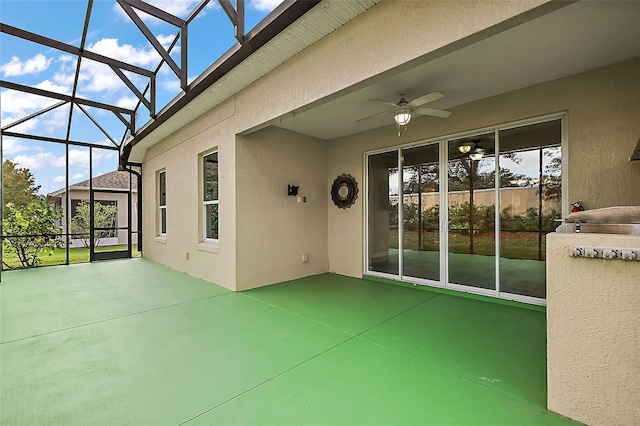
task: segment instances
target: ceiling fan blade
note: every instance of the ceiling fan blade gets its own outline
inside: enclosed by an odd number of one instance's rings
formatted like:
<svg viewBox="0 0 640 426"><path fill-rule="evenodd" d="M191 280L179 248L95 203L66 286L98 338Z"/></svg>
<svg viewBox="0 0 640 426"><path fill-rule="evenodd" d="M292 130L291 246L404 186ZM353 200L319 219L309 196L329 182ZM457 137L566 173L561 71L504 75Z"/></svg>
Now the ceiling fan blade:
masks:
<svg viewBox="0 0 640 426"><path fill-rule="evenodd" d="M415 107L432 102L445 96L442 93L438 92L433 92L415 99L408 103L407 107Z"/></svg>
<svg viewBox="0 0 640 426"><path fill-rule="evenodd" d="M371 115L356 120L356 122L360 122L383 115L390 115L391 117L391 112L393 111L388 110L386 111L385 111Z"/></svg>
<svg viewBox="0 0 640 426"><path fill-rule="evenodd" d="M396 103L391 102L383 100L377 99L373 99L373 101L374 101L386 104L386 105L391 106L395 108L398 108L398 104Z"/></svg>
<svg viewBox="0 0 640 426"><path fill-rule="evenodd" d="M446 118L450 116L452 112L443 110L428 108L415 108L411 111L420 115L434 116L435 117Z"/></svg>

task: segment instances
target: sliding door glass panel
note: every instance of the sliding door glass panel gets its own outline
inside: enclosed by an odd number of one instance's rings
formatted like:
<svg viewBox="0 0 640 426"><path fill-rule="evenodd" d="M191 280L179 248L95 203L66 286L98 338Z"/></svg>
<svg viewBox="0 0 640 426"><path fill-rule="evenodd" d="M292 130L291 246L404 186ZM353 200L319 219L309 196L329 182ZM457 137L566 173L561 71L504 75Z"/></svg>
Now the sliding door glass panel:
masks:
<svg viewBox="0 0 640 426"><path fill-rule="evenodd" d="M403 275L437 281L440 279L439 230L439 154L438 144L403 150Z"/></svg>
<svg viewBox="0 0 640 426"><path fill-rule="evenodd" d="M547 122L500 131L500 275L500 291L508 293L540 298L546 298L545 256L546 246L546 234L553 231L557 224L554 220L561 217L561 120Z"/></svg>
<svg viewBox="0 0 640 426"><path fill-rule="evenodd" d="M448 185L449 231L448 236L449 254L449 283L487 289L495 289L495 176L494 133L489 133L459 140L450 141L448 145ZM462 146L468 146L468 152L461 152ZM475 153L477 159L472 159L469 155Z"/></svg>
<svg viewBox="0 0 640 426"><path fill-rule="evenodd" d="M399 218L398 209L400 204L398 182L398 150L374 155L368 156L368 266L370 271L380 272L399 275L399 248L398 231Z"/></svg>

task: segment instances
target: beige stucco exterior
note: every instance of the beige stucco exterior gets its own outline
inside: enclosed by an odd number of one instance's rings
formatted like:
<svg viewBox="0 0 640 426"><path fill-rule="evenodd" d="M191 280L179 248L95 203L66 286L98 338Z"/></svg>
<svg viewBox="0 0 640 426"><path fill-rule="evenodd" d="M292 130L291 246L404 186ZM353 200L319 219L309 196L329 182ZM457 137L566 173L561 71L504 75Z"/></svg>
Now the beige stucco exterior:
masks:
<svg viewBox="0 0 640 426"><path fill-rule="evenodd" d="M281 129L269 128L246 137L238 137L236 148L237 181L236 185L237 203L237 274L236 289L241 290L326 272L328 268L328 252L327 217L328 199L325 187L327 179L327 149L325 141ZM296 196L287 196L288 184L299 186L299 196L305 198L299 203ZM309 261L302 261L306 253Z"/></svg>
<svg viewBox="0 0 640 426"><path fill-rule="evenodd" d="M144 223L145 256L189 273L234 289L248 288L281 281L301 275L329 271L357 276L362 274L362 195L350 210L328 209L328 187L337 174L349 172L362 183L362 153L369 149L410 140L408 135L417 140L437 133L422 131L417 124L414 130L399 140L393 131L383 129L343 140L322 143L288 132L284 139L273 141L274 130L257 131L243 139L239 134L263 126L272 120L364 84L396 68L406 66L415 61L424 62L488 36L502 28L516 25L528 13L543 13L537 7L548 2L540 1L483 2L482 7L470 2L383 2L299 54L222 104L148 150L144 162L144 212L155 219L156 203L155 174L159 169L167 168L167 238L156 238L156 220ZM250 203L254 206L277 206L274 212L289 202L284 194L286 184L300 182L302 193L309 187L314 193L297 213L275 214L276 218L295 217L294 221L313 218L314 243L301 243L294 256L290 240L282 238L282 226L276 221L264 221L260 241L269 241L268 250L261 252L271 258L276 253L287 253L286 259L301 259L304 253L309 253L309 265L298 265L294 275L288 267L280 266L266 274L260 267L263 261L255 258L255 237L245 230L254 225L244 223L246 198L241 195L256 169L254 161L262 139L275 149L268 154L281 153L298 161L276 160L277 155L271 155L273 168L262 172L263 181L257 182L270 191L260 191ZM192 183L198 181L197 154L218 146L220 154L220 244L214 247L200 245L198 189ZM440 130L459 129L459 120ZM315 191L321 185L325 188L323 201ZM421 31L421 37L412 37L406 31ZM252 256L254 260L248 264L239 260ZM320 222L316 208L324 208ZM439 17L444 14L453 18L445 22ZM291 260L284 263L290 266L301 262ZM401 41L403 49L396 48ZM542 107L543 114L550 112Z"/></svg>
<svg viewBox="0 0 640 426"><path fill-rule="evenodd" d="M365 153L422 141L436 141L464 133L545 117L563 118L565 214L568 202L581 200L588 209L616 205L640 205L640 164L627 161L640 136L640 57L455 107L448 119L417 117L400 137L392 125L329 141L278 128L279 119L365 86L391 72L409 68L486 38L500 29L516 25L544 9L559 7L557 2L533 1L502 1L477 3L472 1L383 1L148 150L143 161L144 257L234 290L243 290L325 272L361 277L364 273ZM637 292L640 262L633 265L566 258L564 236L551 236L547 241L551 288L549 296L549 408L562 414L592 424L632 424L640 421L635 402L639 399ZM220 242L202 244L199 155L214 149L219 151ZM595 334L612 332L624 339L625 353L613 352L614 338L606 337L607 348L590 348L583 367L594 370L593 383L575 366L569 366L583 348L575 319L599 321L603 327L590 329ZM352 174L359 183L359 197L350 209L337 209L329 199L332 180L344 173ZM158 237L156 172L166 169L167 189L167 236ZM576 279L563 269L565 260L579 277L599 277L586 292L575 286L567 292L563 284ZM306 203L286 195L288 184L298 185ZM570 303L575 296L579 303L560 313L554 303ZM601 295L602 306L593 307L587 293ZM603 283L611 281L616 293L604 291ZM611 393L616 385L626 392ZM610 362L620 362L620 367L611 367ZM594 383L602 388L590 389Z"/></svg>
<svg viewBox="0 0 640 426"><path fill-rule="evenodd" d="M456 107L449 119L417 117L400 137L392 125L329 142L271 127L251 132L277 118L375 79L389 70L446 53L460 43L488 36L477 31L515 25L543 2L483 2L481 9L465 2L383 2L341 28L147 151L144 163L144 185L154 182L157 170L167 168L168 230L166 239L156 239L156 221L145 222L145 256L236 290L292 279L299 275L329 271L358 277L363 274L364 152L557 113L566 114L567 200L581 200L587 208L640 203L640 194L634 190L640 183L640 166L626 161L638 138L640 107L640 59L636 59ZM221 236L218 248L199 245L198 192L193 183L198 181L197 154L216 147L220 150L220 182ZM328 200L331 182L341 173L350 173L360 182L361 196L349 210L336 209ZM310 191L307 204L292 212L283 207L292 201L284 195L288 183L301 185L301 192ZM314 243L300 243L293 254L291 239L281 238L297 229L293 235L312 234ZM428 34L413 38L393 27L415 28L418 21ZM146 217L155 209L155 189L144 191ZM275 269L266 271L261 265L273 265L277 253L287 253ZM446 32L439 17L444 13L457 19L448 19ZM260 220L250 206L260 206L264 220ZM308 251L310 262L297 261ZM303 233L296 221L307 223ZM284 220L293 223L284 232ZM400 37L404 49L396 49ZM320 184L325 191L316 192ZM591 165L598 162L597 172ZM266 166L258 166L261 158Z"/></svg>
<svg viewBox="0 0 640 426"><path fill-rule="evenodd" d="M235 166L234 99L229 100L147 151L143 168L143 208L147 218L143 224L144 245L143 252L144 256L166 265L231 289L235 289L236 275L236 174ZM200 226L201 212L199 177L199 154L218 148L218 156L220 164L219 173L220 197L219 201L220 217L220 238L217 244L203 244ZM156 173L160 170L166 170L167 194L167 232L165 237L158 237L156 209L157 198Z"/></svg>
<svg viewBox="0 0 640 426"><path fill-rule="evenodd" d="M466 44L479 37L477 30L515 25L542 2L484 2L481 8L462 2L383 2L333 33L147 151L144 162L144 211L156 212L155 172L167 168L168 232L166 238L156 238L155 220L144 223L145 256L192 274L238 290L294 278L299 275L329 271L352 276L363 275L364 152L426 140L552 114L566 114L566 150L564 154L568 200L580 200L589 208L639 203L640 165L626 161L638 138L640 109L640 59L636 59L452 108L453 115L446 120L421 117L413 120L409 129L399 137L392 125L344 138L324 142L295 133L267 128L241 136L243 132L263 126L272 120L375 79L395 67L405 67L455 48L455 42ZM297 259L309 251L309 265L297 265L298 260L284 262L290 266L297 264L295 275L284 265L264 275L258 258L247 264L246 259L255 255L254 237L247 230L255 225L246 223L255 213L247 213L246 191L255 195L250 205L277 207L261 209L275 212L291 201L284 195L287 183L301 182L302 191L324 185L323 201L310 196L306 205L294 212L281 212L273 217L300 220L314 210L314 233L325 220L317 222L318 209L325 209L327 227L312 238L323 243L299 243L295 256L291 248L292 240L281 238L283 226L277 221L264 220L260 231L261 241L270 241L267 253L287 253L287 259ZM216 147L220 150L220 179L221 239L218 247L200 245L198 191L192 183L198 180L197 154ZM350 173L360 182L361 196L349 210L336 209L328 199L331 182L341 173ZM433 37L422 36L428 43L416 42L404 32L412 22L423 20L422 28L433 29ZM433 16L446 12L458 17L447 31L438 31L443 24ZM271 169L258 170L257 157L270 158ZM404 45L400 52L395 45L401 37ZM266 190L253 191L254 185ZM350 67L336 66L348 62ZM252 276L263 277L256 282Z"/></svg>
<svg viewBox="0 0 640 426"><path fill-rule="evenodd" d="M640 236L590 234L550 234L547 239L547 331L548 409L593 426L635 425L640 424L640 328L638 309L640 302L640 261L634 261L576 258L570 256L570 246L577 246L634 248L640 250Z"/></svg>

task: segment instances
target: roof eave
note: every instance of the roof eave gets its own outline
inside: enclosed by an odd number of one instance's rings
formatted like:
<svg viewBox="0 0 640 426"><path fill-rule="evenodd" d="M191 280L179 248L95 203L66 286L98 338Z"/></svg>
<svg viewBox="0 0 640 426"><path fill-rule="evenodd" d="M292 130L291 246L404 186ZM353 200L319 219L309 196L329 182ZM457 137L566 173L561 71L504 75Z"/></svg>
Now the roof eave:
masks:
<svg viewBox="0 0 640 426"><path fill-rule="evenodd" d="M120 159L121 165L129 164L132 150L141 141L147 137L203 92L283 31L323 0L285 0L245 36L245 42L241 45L237 43L189 85L187 91L181 93L159 112L156 118L143 125L124 145Z"/></svg>

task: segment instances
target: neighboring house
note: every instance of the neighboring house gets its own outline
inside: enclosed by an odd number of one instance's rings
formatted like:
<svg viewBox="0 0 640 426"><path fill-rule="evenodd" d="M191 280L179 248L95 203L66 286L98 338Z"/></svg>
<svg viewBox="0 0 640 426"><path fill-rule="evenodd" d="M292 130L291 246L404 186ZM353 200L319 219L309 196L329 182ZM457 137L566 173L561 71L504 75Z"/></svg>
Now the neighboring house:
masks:
<svg viewBox="0 0 640 426"><path fill-rule="evenodd" d="M69 219L75 216L78 204L82 201L90 199L90 189L94 189L94 200L105 205L114 205L118 208L116 222L111 225L115 228L127 227L129 211L128 194L130 190L129 173L122 171L114 171L92 178L91 186L88 179L69 186L68 192L63 188L52 192L47 195L48 204L55 206L62 206L64 215L62 221L65 225L67 216L70 212ZM108 236L99 240L98 245L103 246L109 246L127 244L127 230L122 229L110 232ZM132 199L131 229L136 234L138 229L137 210L137 180L135 176L131 185ZM83 240L76 238L72 238L70 248L83 247ZM69 204L66 202L68 194ZM68 205L71 210L66 210Z"/></svg>
<svg viewBox="0 0 640 426"><path fill-rule="evenodd" d="M415 165L433 171L432 190L438 193L439 206L451 204L450 196L470 184L459 171L470 159L458 149L477 140L484 151L482 175L472 184L501 212L502 192L518 193L491 180L489 171L516 155L534 160L511 166L513 174L535 181L552 176L561 203L562 217L569 214L571 202L581 200L587 208L640 204L640 164L627 161L634 154L640 135L640 2L476 1L323 1L230 71L213 67L211 74L195 80L192 87L207 86L182 95L130 139L124 149L123 161L143 165L144 257L237 291L328 272L358 277L366 275L545 305L545 262L504 258L505 247L520 244L486 233L498 251L461 265L456 260L471 258L447 251L447 214L441 213L439 250L421 254L392 247L389 229L401 228L403 222L391 223L390 194L405 182L399 170L411 178ZM602 424L628 424L638 419L638 362L608 363L611 348L621 342L611 342L601 355L585 357L605 364L564 375L580 358L565 362L574 349L595 350L603 345L582 346L583 334L569 330L584 317L566 317L554 307L549 327L565 327L560 344L572 346L565 350L549 343L549 408L575 419ZM394 115L406 122L406 107L383 104L375 99L395 104L405 90L408 102L436 91L445 95L425 107L450 110L450 118L420 116L415 108L409 124L393 126ZM634 263L576 260L592 266L617 268L616 282L597 292L601 298L637 283ZM347 208L336 208L331 197L333 180L345 173L355 177L359 190L357 200ZM607 336L628 335L625 326L638 327L637 306L624 311L636 317L611 320ZM583 306L582 312L602 314L592 325L615 313L615 301ZM608 392L581 379L595 376L616 391ZM535 294L517 286L530 279L537 286ZM409 268L418 255L424 255L426 268ZM492 279L478 287L472 278L484 275ZM288 185L299 186L299 197L288 196ZM546 273L547 277L563 273L560 266ZM458 204L472 201L469 193Z"/></svg>

